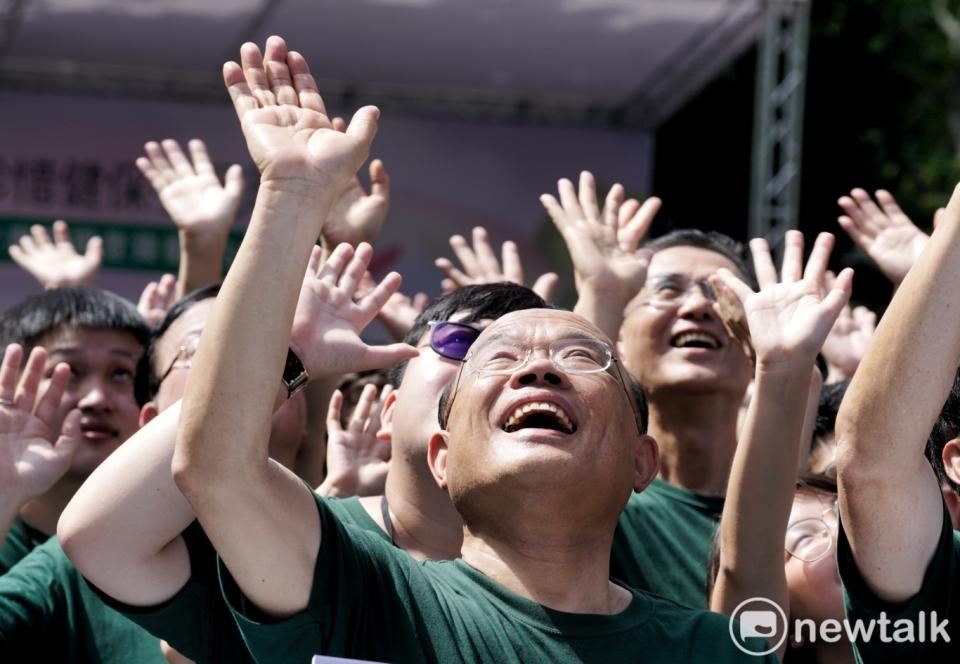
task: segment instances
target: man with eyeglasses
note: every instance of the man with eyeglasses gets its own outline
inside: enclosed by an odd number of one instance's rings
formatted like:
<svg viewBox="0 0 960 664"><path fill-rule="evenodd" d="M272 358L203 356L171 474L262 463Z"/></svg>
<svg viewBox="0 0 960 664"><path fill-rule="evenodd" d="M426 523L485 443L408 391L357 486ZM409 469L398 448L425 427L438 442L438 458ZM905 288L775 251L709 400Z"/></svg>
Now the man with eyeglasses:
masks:
<svg viewBox="0 0 960 664"><path fill-rule="evenodd" d="M705 588L707 560L714 531L723 510L726 484L737 443L737 418L754 368L739 344L729 336L715 308L715 296L707 279L723 267L750 284L753 280L739 244L719 233L688 229L675 231L644 245L652 252L644 286L625 311L618 347L626 369L641 383L649 399L650 433L660 446L662 459L660 475L641 493L632 495L619 522L613 548L611 575L634 587L645 589L693 607L706 607Z"/></svg>

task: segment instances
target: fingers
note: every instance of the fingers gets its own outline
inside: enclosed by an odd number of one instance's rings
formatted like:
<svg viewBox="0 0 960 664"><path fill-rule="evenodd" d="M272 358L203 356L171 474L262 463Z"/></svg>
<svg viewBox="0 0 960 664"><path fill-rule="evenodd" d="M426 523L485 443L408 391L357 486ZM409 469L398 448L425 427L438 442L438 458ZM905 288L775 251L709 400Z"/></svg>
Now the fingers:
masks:
<svg viewBox="0 0 960 664"><path fill-rule="evenodd" d="M290 51L287 56L287 63L299 103L302 108L313 110L327 116L326 108L314 78L310 72L307 62L299 52ZM343 128L337 130L345 131L346 127L345 122Z"/></svg>
<svg viewBox="0 0 960 664"><path fill-rule="evenodd" d="M818 288L824 284L824 277L829 261L830 256L834 245L834 236L829 233L820 233L817 238L812 249L805 268L803 275L804 280L812 279L818 284Z"/></svg>
<svg viewBox="0 0 960 664"><path fill-rule="evenodd" d="M876 199L885 214L892 220L897 218L908 219L899 206L892 194L883 189L875 191Z"/></svg>
<svg viewBox="0 0 960 664"><path fill-rule="evenodd" d="M565 237L566 231L566 224L570 221L565 211L555 197L550 194L545 193L540 196L539 200L546 210L551 219L561 235Z"/></svg>
<svg viewBox="0 0 960 664"><path fill-rule="evenodd" d="M345 133L347 125L346 121L342 117L339 116L332 118L331 123L332 128L337 131L341 133Z"/></svg>
<svg viewBox="0 0 960 664"><path fill-rule="evenodd" d="M85 250L84 256L93 266L98 266L102 263L103 255L103 239L99 236L92 236L88 241Z"/></svg>
<svg viewBox="0 0 960 664"><path fill-rule="evenodd" d="M571 181L565 178L561 178L558 182L558 190L563 210L566 214L571 216L575 219L584 219L584 212L581 207L577 194Z"/></svg>
<svg viewBox="0 0 960 664"><path fill-rule="evenodd" d="M182 151L178 143L172 139L164 139L161 144L169 162L173 167L177 175L181 178L193 177L196 174L192 166Z"/></svg>
<svg viewBox="0 0 960 664"><path fill-rule="evenodd" d="M175 297L176 279L173 274L164 274L161 278L157 286L155 293L154 308L162 308L165 312L172 305Z"/></svg>
<svg viewBox="0 0 960 664"><path fill-rule="evenodd" d="M38 346L33 348L28 358L22 374L15 399L17 407L28 412L32 412L36 399L37 393L43 374L47 358L47 353L42 347Z"/></svg>
<svg viewBox="0 0 960 664"><path fill-rule="evenodd" d="M371 195L378 196L389 199L390 187L390 178L386 169L383 163L380 159L375 159L370 163L369 170L369 174L371 182Z"/></svg>
<svg viewBox="0 0 960 664"><path fill-rule="evenodd" d="M597 200L595 178L591 172L584 170L580 175L578 199L581 209L588 219L597 220L600 216Z"/></svg>
<svg viewBox="0 0 960 664"><path fill-rule="evenodd" d="M168 161L166 156L159 143L152 141L145 143L144 148L147 158L138 158L137 163L138 167L150 181L152 186L158 192L179 178L176 171Z"/></svg>
<svg viewBox="0 0 960 664"><path fill-rule="evenodd" d="M52 244L48 233L45 227L38 224L36 224L30 227L30 234L34 244L37 249L49 248Z"/></svg>
<svg viewBox="0 0 960 664"><path fill-rule="evenodd" d="M354 432L361 433L367 429L376 399L378 391L376 386L372 384L367 384L364 387L352 414L351 419L348 425L348 429Z"/></svg>
<svg viewBox="0 0 960 664"><path fill-rule="evenodd" d="M232 61L223 64L222 73L223 80L233 104L238 117L242 120L245 114L261 107L246 80L241 65Z"/></svg>
<svg viewBox="0 0 960 664"><path fill-rule="evenodd" d="M137 306L137 310L143 315L152 308L153 302L156 296L156 292L158 284L156 281L151 281L145 287L140 296Z"/></svg>
<svg viewBox="0 0 960 664"><path fill-rule="evenodd" d="M366 296L356 303L363 316L361 327L363 327L378 314L393 294L397 292L402 282L400 274L396 272L391 272Z"/></svg>
<svg viewBox="0 0 960 664"><path fill-rule="evenodd" d="M312 277L316 276L322 262L323 249L320 245L316 245L312 248L309 260L308 259L307 275Z"/></svg>
<svg viewBox="0 0 960 664"><path fill-rule="evenodd" d="M872 235L868 235L851 217L845 215L838 217L838 223L851 239L857 247L866 252L866 250L873 237Z"/></svg>
<svg viewBox="0 0 960 664"><path fill-rule="evenodd" d="M412 306L415 311L419 314L423 312L429 303L430 299L428 295L422 292L418 292L414 297L412 301Z"/></svg>
<svg viewBox="0 0 960 664"><path fill-rule="evenodd" d="M75 408L69 412L65 418L61 429L61 433L54 446L53 450L60 461L64 468L68 467L79 445L82 436L81 431L81 424L82 414L79 409Z"/></svg>
<svg viewBox="0 0 960 664"><path fill-rule="evenodd" d="M559 282L559 276L555 273L549 272L542 275L536 280L531 289L544 300L549 302Z"/></svg>
<svg viewBox="0 0 960 664"><path fill-rule="evenodd" d="M59 424L55 421L70 375L70 366L62 362L56 365L45 389L36 404L35 413L38 418L52 429L56 430L60 428Z"/></svg>
<svg viewBox="0 0 960 664"><path fill-rule="evenodd" d="M71 249L73 249L73 245L67 224L62 220L56 220L53 225L53 236L55 244L59 246L67 245Z"/></svg>
<svg viewBox="0 0 960 664"><path fill-rule="evenodd" d="M326 420L326 425L328 432L338 432L342 430L341 417L341 412L343 401L343 393L338 389L333 392L329 403Z"/></svg>
<svg viewBox="0 0 960 664"><path fill-rule="evenodd" d="M610 228L615 229L619 226L619 222L625 195L624 187L620 183L615 183L607 194L604 206L603 217L603 223Z"/></svg>
<svg viewBox="0 0 960 664"><path fill-rule="evenodd" d="M478 226L472 230L473 246L473 251L480 269L479 275L487 280L495 280L502 277L500 264L496 257L490 244L488 234L485 228Z"/></svg>
<svg viewBox="0 0 960 664"><path fill-rule="evenodd" d="M260 107L275 106L277 102L268 82L262 54L258 46L249 41L241 46L240 52L243 75L249 88Z"/></svg>
<svg viewBox="0 0 960 664"><path fill-rule="evenodd" d="M449 243L459 261L467 275L471 277L478 278L483 275L483 270L473 250L469 245L464 237L458 234L450 237Z"/></svg>
<svg viewBox="0 0 960 664"><path fill-rule="evenodd" d="M635 251L641 240L645 236L662 205L662 201L657 197L650 197L641 205L634 215L628 219L625 223L621 223L622 230L618 235L620 246L622 250L629 252ZM623 207L629 209L626 203ZM631 202L637 204L636 200Z"/></svg>
<svg viewBox="0 0 960 664"><path fill-rule="evenodd" d="M448 277L442 280L441 285L444 293L448 293L457 289L458 287L468 285L472 283L471 277L456 268L450 260L445 258L439 258L435 260L435 266Z"/></svg>
<svg viewBox="0 0 960 664"><path fill-rule="evenodd" d="M341 243L335 247L333 251L324 263L317 274L317 278L328 283L332 287L336 284L350 259L353 257L354 249L349 243Z"/></svg>
<svg viewBox="0 0 960 664"><path fill-rule="evenodd" d="M21 346L17 344L9 344L5 349L2 361L0 364L0 400L7 402L13 402L15 399L16 388L19 377L19 372L20 364L22 360L23 350Z"/></svg>
<svg viewBox="0 0 960 664"><path fill-rule="evenodd" d="M834 282L833 287L822 301L822 306L836 318L848 302L852 291L852 284L854 272L851 268L845 268L839 274Z"/></svg>
<svg viewBox="0 0 960 664"><path fill-rule="evenodd" d="M188 143L188 148L191 158L194 171L198 174L208 175L215 175L214 168L208 154L205 143L199 139L191 139Z"/></svg>
<svg viewBox="0 0 960 664"><path fill-rule="evenodd" d="M755 238L750 241L749 245L758 282L761 289L778 281L776 269L773 262L769 246L766 240L762 238Z"/></svg>
<svg viewBox="0 0 960 664"><path fill-rule="evenodd" d="M524 275L521 261L516 243L512 241L505 241L502 246L502 260L503 276L504 280L523 285L524 283Z"/></svg>
<svg viewBox="0 0 960 664"><path fill-rule="evenodd" d="M858 306L853 309L852 314L853 319L857 327L862 330L869 330L871 331L875 329L877 317L873 311L864 306Z"/></svg>
<svg viewBox="0 0 960 664"><path fill-rule="evenodd" d="M862 213L864 224L871 230L878 232L881 228L889 223L889 220L883 212L864 189L856 188L849 193L851 197L859 207Z"/></svg>
<svg viewBox="0 0 960 664"><path fill-rule="evenodd" d="M742 303L753 294L752 289L738 277L729 270L725 268L721 268L714 276L719 282L736 296L738 300ZM714 282L713 277L709 281Z"/></svg>
<svg viewBox="0 0 960 664"><path fill-rule="evenodd" d="M388 383L383 386L379 393L379 398L377 398L375 403L367 425L367 430L375 435L381 429L381 414L387 399L393 390L393 386Z"/></svg>
<svg viewBox="0 0 960 664"><path fill-rule="evenodd" d="M281 37L272 36L266 41L264 57L264 68L269 86L278 104L285 104L298 105L298 95L293 86L292 76L287 63L288 53L286 43Z"/></svg>
<svg viewBox="0 0 960 664"><path fill-rule="evenodd" d="M803 254L804 240L803 235L800 231L794 230L790 230L785 234L784 247L783 262L781 270L781 282L794 282L798 281L802 278L803 264Z"/></svg>
<svg viewBox="0 0 960 664"><path fill-rule="evenodd" d="M363 242L356 247L352 260L349 261L342 273L338 282L339 288L352 298L363 277L373 256L373 250L370 244Z"/></svg>

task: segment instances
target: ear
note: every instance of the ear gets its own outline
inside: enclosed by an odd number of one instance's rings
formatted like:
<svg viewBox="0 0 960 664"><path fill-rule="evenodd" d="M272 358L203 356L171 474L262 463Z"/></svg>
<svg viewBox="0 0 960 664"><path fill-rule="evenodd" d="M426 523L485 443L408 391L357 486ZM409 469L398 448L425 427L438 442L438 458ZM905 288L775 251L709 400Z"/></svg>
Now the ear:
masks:
<svg viewBox="0 0 960 664"><path fill-rule="evenodd" d="M637 441L635 450L635 468L634 491L640 492L659 474L660 463L659 449L655 440L650 435L643 435Z"/></svg>
<svg viewBox="0 0 960 664"><path fill-rule="evenodd" d="M142 406L139 416L139 427L143 427L158 415L159 411L154 401L150 401Z"/></svg>
<svg viewBox="0 0 960 664"><path fill-rule="evenodd" d="M953 483L960 485L960 438L954 438L945 444L942 454L942 458L946 474Z"/></svg>
<svg viewBox="0 0 960 664"><path fill-rule="evenodd" d="M438 486L443 490L447 490L447 459L449 434L446 431L440 430L433 433L429 439L427 452L428 456L428 464L432 474Z"/></svg>
<svg viewBox="0 0 960 664"><path fill-rule="evenodd" d="M397 397L397 391L395 390L388 395L381 408L380 419L380 427L376 434L377 441L392 441L392 422L394 414Z"/></svg>

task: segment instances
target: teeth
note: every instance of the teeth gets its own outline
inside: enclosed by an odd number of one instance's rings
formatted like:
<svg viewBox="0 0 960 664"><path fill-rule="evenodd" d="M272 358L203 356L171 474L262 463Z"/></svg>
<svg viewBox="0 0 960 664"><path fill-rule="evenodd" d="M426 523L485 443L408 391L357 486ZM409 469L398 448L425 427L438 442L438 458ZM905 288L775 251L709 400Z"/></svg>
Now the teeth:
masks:
<svg viewBox="0 0 960 664"><path fill-rule="evenodd" d="M718 348L718 342L711 336L703 333L693 332L687 332L689 333L684 333L675 338L674 345L678 347L682 347L693 342L698 342L706 344L711 348L715 349Z"/></svg>
<svg viewBox="0 0 960 664"><path fill-rule="evenodd" d="M574 427L572 422L565 412L560 408L554 404L547 402L531 402L518 407L504 425L504 429L507 431L515 430L523 420L525 415L534 412L548 412L556 416L563 427L568 431L573 431Z"/></svg>

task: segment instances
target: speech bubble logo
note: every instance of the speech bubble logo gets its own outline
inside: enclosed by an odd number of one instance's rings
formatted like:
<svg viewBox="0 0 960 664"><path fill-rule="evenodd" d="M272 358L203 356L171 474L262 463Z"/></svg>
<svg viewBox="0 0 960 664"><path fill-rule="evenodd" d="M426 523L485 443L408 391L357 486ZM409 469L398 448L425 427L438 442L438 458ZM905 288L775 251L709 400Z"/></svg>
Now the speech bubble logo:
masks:
<svg viewBox="0 0 960 664"><path fill-rule="evenodd" d="M738 649L747 654L760 657L767 655L777 650L783 643L787 636L787 618L783 610L773 601L763 597L752 597L741 602L733 611L729 620L729 632L731 640ZM745 643L747 639L755 637L766 639L772 647L763 651L753 651L746 647ZM782 632L780 638L773 642L778 632Z"/></svg>

